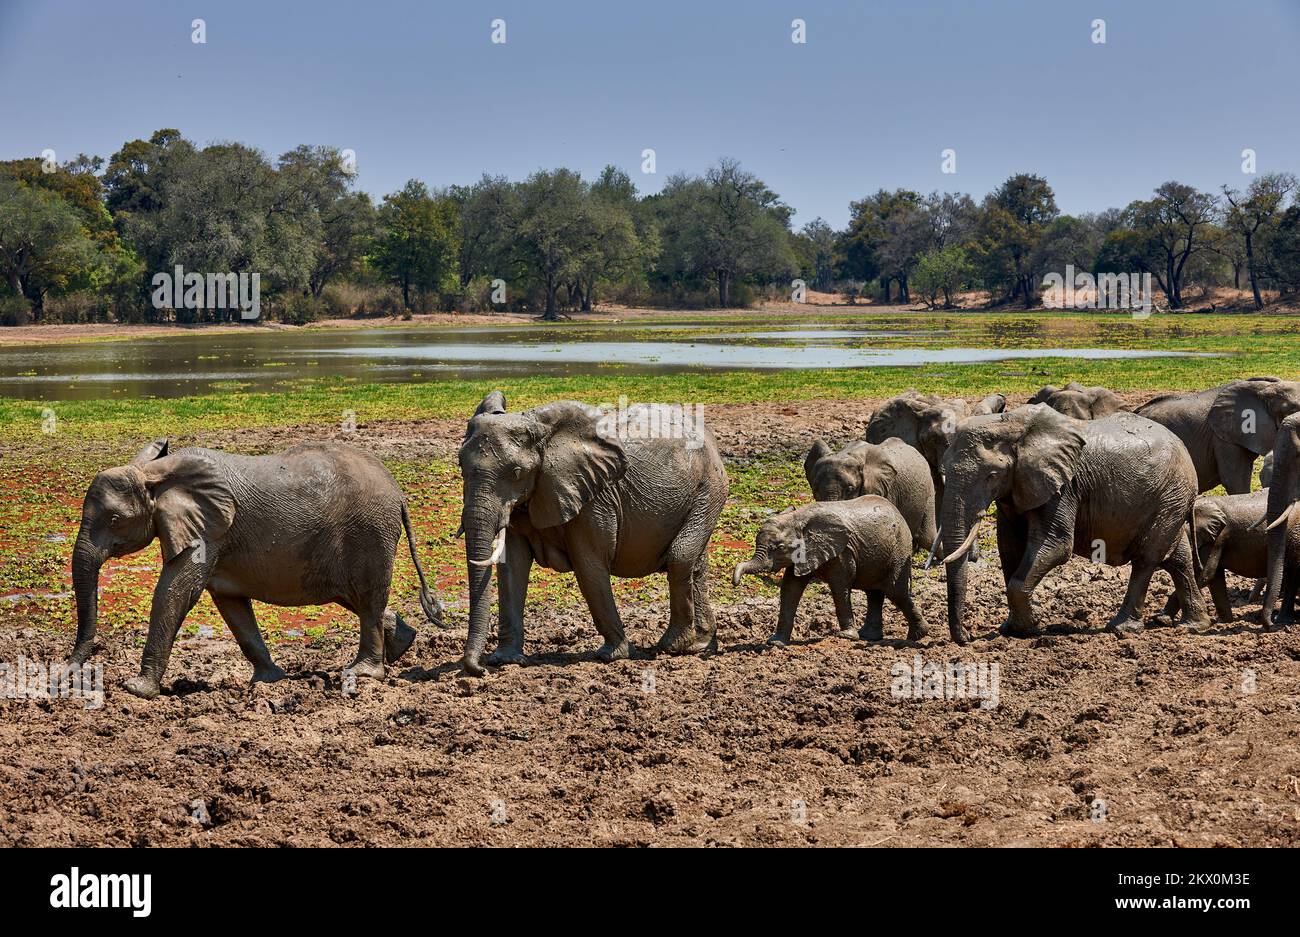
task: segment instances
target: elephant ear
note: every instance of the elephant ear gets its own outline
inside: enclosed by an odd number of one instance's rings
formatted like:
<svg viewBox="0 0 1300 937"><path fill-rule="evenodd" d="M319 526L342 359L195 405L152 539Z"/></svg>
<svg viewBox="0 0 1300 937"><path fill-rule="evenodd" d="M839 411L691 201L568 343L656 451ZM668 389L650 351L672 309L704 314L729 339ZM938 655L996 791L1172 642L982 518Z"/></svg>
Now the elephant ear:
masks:
<svg viewBox="0 0 1300 937"><path fill-rule="evenodd" d="M971 415L1000 413L1005 411L1006 399L1004 395L997 393L986 396L971 410Z"/></svg>
<svg viewBox="0 0 1300 937"><path fill-rule="evenodd" d="M219 539L229 530L234 518L235 500L227 479L212 455L204 452L184 451L152 461L140 469L147 490L154 503L153 518L165 560L170 561L200 539L210 543Z"/></svg>
<svg viewBox="0 0 1300 937"><path fill-rule="evenodd" d="M1046 385L1027 400L1027 404L1035 404L1046 403L1052 396L1058 392L1059 388L1053 385Z"/></svg>
<svg viewBox="0 0 1300 937"><path fill-rule="evenodd" d="M1276 436L1277 424L1270 407L1263 395L1274 389L1272 383L1256 382L1238 382L1226 386L1215 397L1208 420L1213 432L1219 439L1241 446L1258 455L1266 454L1272 450Z"/></svg>
<svg viewBox="0 0 1300 937"><path fill-rule="evenodd" d="M887 498L897 478L897 467L888 456L888 450L881 447L875 447L859 453L861 471L859 489L860 494L874 494ZM873 476L880 486L878 491L868 491L867 487L869 476Z"/></svg>
<svg viewBox="0 0 1300 937"><path fill-rule="evenodd" d="M168 455L169 440L165 437L156 439L145 445L132 459L129 464L134 465L142 465Z"/></svg>
<svg viewBox="0 0 1300 937"><path fill-rule="evenodd" d="M810 485L813 484L814 469L817 463L831 452L830 446L819 437L811 447L805 459L804 464L805 475Z"/></svg>
<svg viewBox="0 0 1300 937"><path fill-rule="evenodd" d="M1022 512L1038 508L1055 496L1070 482L1076 472L1085 443L1084 437L1072 424L1071 420L1045 405L1032 405L1035 412L1027 417L1025 429L1015 445L1016 460L1012 488L1013 503Z"/></svg>
<svg viewBox="0 0 1300 937"><path fill-rule="evenodd" d="M955 411L937 407L926 407L917 412L918 432L918 447L930 464L938 466L942 461L943 456L960 417ZM946 422L951 424L951 431L945 429Z"/></svg>
<svg viewBox="0 0 1300 937"><path fill-rule="evenodd" d="M815 514L814 523L805 526L797 533L803 540L803 550L801 555L797 554L792 569L796 576L806 576L814 572L844 553L850 547L851 531L839 513Z"/></svg>
<svg viewBox="0 0 1300 937"><path fill-rule="evenodd" d="M463 442L468 439L473 430L474 419L482 415L497 415L506 413L506 399L503 391L498 390L488 393L482 400L467 423Z"/></svg>
<svg viewBox="0 0 1300 937"><path fill-rule="evenodd" d="M602 415L598 411L573 402L563 402L540 407L530 413L537 426L536 442L541 455L541 462L533 494L527 502L531 523L539 529L557 526L571 520L606 487L621 478L627 470L627 460L623 447L616 439L600 431Z"/></svg>
<svg viewBox="0 0 1300 937"><path fill-rule="evenodd" d="M1195 506L1196 524L1196 542L1191 545L1197 551L1198 565L1204 566L1203 577L1207 580L1213 577L1217 569L1224 546L1228 529L1227 519L1222 509L1215 504L1209 504L1203 499L1198 499Z"/></svg>

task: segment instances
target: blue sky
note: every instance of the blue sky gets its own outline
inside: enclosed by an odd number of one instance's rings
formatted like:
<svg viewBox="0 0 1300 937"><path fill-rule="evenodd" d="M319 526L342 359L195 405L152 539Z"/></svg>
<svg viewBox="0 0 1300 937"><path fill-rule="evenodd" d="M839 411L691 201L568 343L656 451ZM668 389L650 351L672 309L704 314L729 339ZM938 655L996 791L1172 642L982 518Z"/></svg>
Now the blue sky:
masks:
<svg viewBox="0 0 1300 937"><path fill-rule="evenodd" d="M48 146L63 160L83 151L107 157L125 141L173 126L198 143L236 139L277 155L300 143L323 143L356 150L360 186L378 197L416 176L433 186L472 182L484 171L520 179L537 168L566 165L592 178L606 162L625 167L643 192L655 192L674 171L699 172L725 154L740 159L796 209L796 226L820 215L838 227L847 222L849 201L882 187L968 191L979 197L1015 171L1045 174L1065 212L1121 206L1172 177L1205 188L1242 184L1240 152L1255 148L1261 170L1300 171L1300 0L875 0L853 3L808 0L576 2L335 2L0 0L0 87L7 89L0 158L35 155ZM641 150L655 148L658 174L641 174ZM206 19L207 44L192 44L190 21ZM939 171L944 148L957 150L957 173ZM494 18L506 20L506 44L489 42ZM807 22L807 43L791 43L791 20ZM1092 43L1092 20L1106 19L1107 44Z"/></svg>

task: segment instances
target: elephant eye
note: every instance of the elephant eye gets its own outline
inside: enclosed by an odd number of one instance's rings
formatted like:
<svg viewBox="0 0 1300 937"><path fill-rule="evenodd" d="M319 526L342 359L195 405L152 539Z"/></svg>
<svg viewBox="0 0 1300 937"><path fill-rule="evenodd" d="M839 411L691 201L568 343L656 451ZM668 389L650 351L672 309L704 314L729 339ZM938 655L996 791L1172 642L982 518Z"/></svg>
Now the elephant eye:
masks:
<svg viewBox="0 0 1300 937"><path fill-rule="evenodd" d="M515 466L513 470L513 476L515 480L519 480L522 476L523 472L522 466Z"/></svg>
<svg viewBox="0 0 1300 937"><path fill-rule="evenodd" d="M120 515L116 514L111 514L109 521L110 526L115 526L119 523L121 519Z"/></svg>

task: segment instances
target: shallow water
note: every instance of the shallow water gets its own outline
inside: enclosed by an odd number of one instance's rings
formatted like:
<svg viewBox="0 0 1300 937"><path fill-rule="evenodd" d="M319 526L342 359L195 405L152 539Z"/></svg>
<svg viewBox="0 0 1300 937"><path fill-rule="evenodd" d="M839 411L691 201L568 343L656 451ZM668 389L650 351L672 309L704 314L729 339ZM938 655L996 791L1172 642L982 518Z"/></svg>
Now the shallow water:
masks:
<svg viewBox="0 0 1300 937"><path fill-rule="evenodd" d="M848 368L970 363L1044 357L1133 358L1183 356L1187 353L1106 348L942 347L967 337L950 331L853 329L837 325L727 332L709 325L610 324L592 326L416 328L199 333L129 341L0 348L0 396L29 399L177 397L223 390L289 391L305 382L340 380L367 383L400 383L461 378L484 379L535 374L558 375L605 373L613 366L634 373L729 369Z"/></svg>

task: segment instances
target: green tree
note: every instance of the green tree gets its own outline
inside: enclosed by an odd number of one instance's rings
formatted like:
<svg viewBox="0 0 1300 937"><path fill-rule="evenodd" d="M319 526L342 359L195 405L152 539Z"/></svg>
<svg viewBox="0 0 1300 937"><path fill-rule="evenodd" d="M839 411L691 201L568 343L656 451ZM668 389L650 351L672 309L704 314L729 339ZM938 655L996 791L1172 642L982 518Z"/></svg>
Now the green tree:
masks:
<svg viewBox="0 0 1300 937"><path fill-rule="evenodd" d="M1224 226L1228 232L1240 240L1244 251L1245 265L1249 275L1255 308L1262 309L1264 305L1260 287L1260 241L1266 242L1278 223L1287 198L1297 189L1297 178L1289 173L1270 173L1259 176L1252 180L1244 194L1225 185L1223 191L1225 201Z"/></svg>
<svg viewBox="0 0 1300 937"><path fill-rule="evenodd" d="M1152 199L1134 201L1125 210L1123 227L1112 234L1113 252L1154 277L1172 309L1183 308L1182 290L1189 263L1210 246L1209 236L1218 208L1216 199L1212 194L1200 192L1187 185L1171 181L1160 186Z"/></svg>
<svg viewBox="0 0 1300 937"><path fill-rule="evenodd" d="M0 275L11 292L30 301L37 319L41 319L46 295L89 284L93 270L101 261L100 252L86 229L76 208L53 192L29 186L8 177L0 176Z"/></svg>
<svg viewBox="0 0 1300 937"><path fill-rule="evenodd" d="M934 309L939 307L939 296L943 297L942 308L949 309L954 307L953 294L966 286L975 273L964 248L953 246L948 246L927 251L918 259L911 277L913 286L922 296L929 308Z"/></svg>
<svg viewBox="0 0 1300 937"><path fill-rule="evenodd" d="M385 197L379 211L380 234L375 244L374 265L387 279L401 289L405 308L410 311L412 290L422 293L454 289L458 283L456 264L458 254L456 207L454 199L448 196L434 197L423 182L412 179L398 192Z"/></svg>

